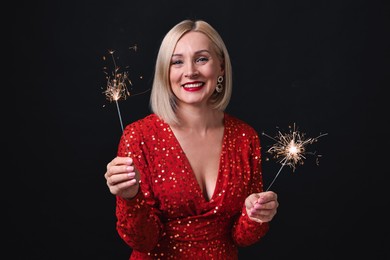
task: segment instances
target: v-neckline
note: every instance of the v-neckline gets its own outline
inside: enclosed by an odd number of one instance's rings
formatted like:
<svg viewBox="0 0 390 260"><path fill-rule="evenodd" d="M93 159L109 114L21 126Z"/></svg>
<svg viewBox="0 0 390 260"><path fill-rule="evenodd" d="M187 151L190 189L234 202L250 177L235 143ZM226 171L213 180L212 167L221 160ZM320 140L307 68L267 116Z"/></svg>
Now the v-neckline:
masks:
<svg viewBox="0 0 390 260"><path fill-rule="evenodd" d="M222 164L222 159L225 152L225 148L226 146L225 144L227 132L226 129L227 128L226 123L226 113L224 113L223 120L223 133L220 153L219 158L219 162L217 176L214 187L214 190L209 200L203 193L201 187L196 178L195 173L188 158L177 137L172 129L168 123L168 126L172 134L176 144L179 148L179 149L184 156L184 162L190 171L192 180L197 188L198 193L201 198L203 202L208 203L212 202L214 198L217 193L218 184L220 183L221 174L223 165Z"/></svg>

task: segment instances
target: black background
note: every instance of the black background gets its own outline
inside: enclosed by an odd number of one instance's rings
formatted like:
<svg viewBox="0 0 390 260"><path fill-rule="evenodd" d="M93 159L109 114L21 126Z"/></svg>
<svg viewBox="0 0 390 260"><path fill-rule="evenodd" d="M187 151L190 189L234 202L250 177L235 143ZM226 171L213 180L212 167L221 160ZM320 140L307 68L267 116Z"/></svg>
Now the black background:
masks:
<svg viewBox="0 0 390 260"><path fill-rule="evenodd" d="M219 31L230 52L233 68L234 90L228 112L248 122L259 132L275 135L278 127L284 131L294 123L311 138L321 133L329 133L310 148L322 154L319 166L311 156L294 172L285 167L272 188L279 196L280 207L268 234L260 243L240 250L240 259L351 259L357 257L369 259L389 259L388 195L387 190L389 124L387 90L389 83L389 6L377 1L117 1L20 1L2 10L9 15L5 31L11 30L11 47L3 49L3 67L9 68L9 56L12 61L11 71L5 75L3 87L2 117L4 123L2 128L3 168L2 209L5 249L9 249L13 259L128 259L131 251L119 237L115 229L115 200L106 187L104 175L106 165L115 155L121 131L115 104L107 101L102 93L106 83L103 67L111 63L103 60L109 49L114 50L120 66L128 71L133 82L131 98L120 102L123 123L127 124L149 114L149 93L134 95L148 90L151 86L156 55L163 36L176 23L187 18L205 19ZM263 161L264 182L269 184L280 166L276 161ZM263 152L274 142L262 136ZM136 53L128 48L135 44L139 47Z"/></svg>

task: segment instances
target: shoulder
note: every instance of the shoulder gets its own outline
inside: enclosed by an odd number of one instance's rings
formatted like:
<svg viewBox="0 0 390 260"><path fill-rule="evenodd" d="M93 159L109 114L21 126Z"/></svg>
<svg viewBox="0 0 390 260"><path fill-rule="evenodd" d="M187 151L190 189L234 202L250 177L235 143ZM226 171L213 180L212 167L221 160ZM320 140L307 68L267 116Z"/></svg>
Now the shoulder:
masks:
<svg viewBox="0 0 390 260"><path fill-rule="evenodd" d="M225 116L225 126L230 129L229 130L234 132L241 133L242 136L258 136L258 134L256 130L250 125L246 122L236 117L226 113Z"/></svg>
<svg viewBox="0 0 390 260"><path fill-rule="evenodd" d="M135 131L133 130L141 131L146 130L151 131L156 129L160 126L164 125L165 124L157 115L153 114L150 114L145 117L137 120L127 125L125 131Z"/></svg>
<svg viewBox="0 0 390 260"><path fill-rule="evenodd" d="M258 134L256 130L250 125L246 122L240 119L228 114L225 114L225 126L226 134L230 142L234 143L238 145L260 146L260 139Z"/></svg>
<svg viewBox="0 0 390 260"><path fill-rule="evenodd" d="M136 141L144 143L158 139L164 139L164 140L172 136L171 130L168 124L166 123L155 114L150 114L145 117L135 121L126 126L125 130L123 135L130 140Z"/></svg>

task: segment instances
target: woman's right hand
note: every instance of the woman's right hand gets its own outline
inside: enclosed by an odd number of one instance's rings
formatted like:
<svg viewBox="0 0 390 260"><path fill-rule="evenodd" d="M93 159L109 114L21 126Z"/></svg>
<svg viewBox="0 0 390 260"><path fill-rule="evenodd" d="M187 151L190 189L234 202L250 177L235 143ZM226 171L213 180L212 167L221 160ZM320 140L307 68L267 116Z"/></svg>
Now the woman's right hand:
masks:
<svg viewBox="0 0 390 260"><path fill-rule="evenodd" d="M107 185L109 189L112 194L117 195L125 199L130 199L136 196L139 190L139 172L135 168L133 161L130 157L116 157L107 164L107 169L104 175Z"/></svg>

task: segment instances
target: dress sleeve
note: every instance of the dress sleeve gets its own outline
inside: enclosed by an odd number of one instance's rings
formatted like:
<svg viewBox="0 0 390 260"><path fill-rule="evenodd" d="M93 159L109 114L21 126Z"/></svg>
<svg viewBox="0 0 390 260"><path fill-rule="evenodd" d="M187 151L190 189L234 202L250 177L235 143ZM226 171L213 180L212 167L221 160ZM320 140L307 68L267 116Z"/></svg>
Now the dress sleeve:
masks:
<svg viewBox="0 0 390 260"><path fill-rule="evenodd" d="M157 204L149 184L148 178L150 175L150 166L147 154L148 152L144 145L145 141L142 136L140 129L136 129L136 125L134 124L127 127L122 135L118 149L117 156L128 156L132 158L136 167L140 173L140 189L137 195L133 198L129 200L124 199L118 196L116 198L116 214L117 220L116 227L118 232L121 237L131 248L141 252L147 252L153 250L161 236L163 228L160 218L161 214L157 208Z"/></svg>
<svg viewBox="0 0 390 260"><path fill-rule="evenodd" d="M233 239L238 246L248 246L258 242L261 238L265 236L269 229L269 222L259 223L254 221L250 219L246 212L245 203L241 209L241 213L235 222L233 228ZM250 139L249 144L250 142L248 154L250 171L250 180L248 184L248 195L255 193L262 192L263 188L263 184L261 168L261 161L260 142L257 134L255 132Z"/></svg>

